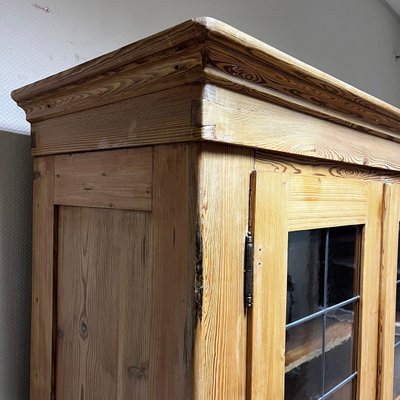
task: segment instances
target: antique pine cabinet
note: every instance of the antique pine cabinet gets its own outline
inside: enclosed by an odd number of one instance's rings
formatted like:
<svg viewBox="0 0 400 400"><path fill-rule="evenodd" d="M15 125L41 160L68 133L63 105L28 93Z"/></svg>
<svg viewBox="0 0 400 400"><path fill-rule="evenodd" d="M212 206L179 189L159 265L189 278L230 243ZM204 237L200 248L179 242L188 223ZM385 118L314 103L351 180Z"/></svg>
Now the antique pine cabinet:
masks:
<svg viewBox="0 0 400 400"><path fill-rule="evenodd" d="M399 300L396 304L400 210L400 110L298 61L229 26L210 18L197 18L11 93L15 101L24 109L32 127L32 151L34 159L33 282L32 305L31 400L172 400L395 399L400 391Z"/></svg>

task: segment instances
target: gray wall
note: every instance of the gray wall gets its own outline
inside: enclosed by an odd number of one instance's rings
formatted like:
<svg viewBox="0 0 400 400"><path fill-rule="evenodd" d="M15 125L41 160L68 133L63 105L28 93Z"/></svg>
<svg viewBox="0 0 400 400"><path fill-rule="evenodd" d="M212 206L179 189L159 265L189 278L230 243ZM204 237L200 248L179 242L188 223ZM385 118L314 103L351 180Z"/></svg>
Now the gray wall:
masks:
<svg viewBox="0 0 400 400"><path fill-rule="evenodd" d="M32 172L30 154L30 140L29 136L13 134L0 131L0 400L21 400L28 399L29 375L29 347L31 284L30 270L31 258L31 182Z"/></svg>

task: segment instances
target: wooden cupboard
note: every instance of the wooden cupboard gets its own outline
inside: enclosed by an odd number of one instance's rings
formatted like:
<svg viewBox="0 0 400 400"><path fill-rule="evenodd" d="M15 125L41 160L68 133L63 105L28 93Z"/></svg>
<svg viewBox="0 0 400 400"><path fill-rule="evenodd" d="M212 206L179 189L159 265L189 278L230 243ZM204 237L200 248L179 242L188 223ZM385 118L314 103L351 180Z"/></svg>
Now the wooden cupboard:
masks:
<svg viewBox="0 0 400 400"><path fill-rule="evenodd" d="M207 400L394 399L395 348L397 261L400 213L400 110L304 64L223 23L210 18L197 18L11 93L32 124L32 152L34 159L34 197L31 386L31 400L188 399Z"/></svg>

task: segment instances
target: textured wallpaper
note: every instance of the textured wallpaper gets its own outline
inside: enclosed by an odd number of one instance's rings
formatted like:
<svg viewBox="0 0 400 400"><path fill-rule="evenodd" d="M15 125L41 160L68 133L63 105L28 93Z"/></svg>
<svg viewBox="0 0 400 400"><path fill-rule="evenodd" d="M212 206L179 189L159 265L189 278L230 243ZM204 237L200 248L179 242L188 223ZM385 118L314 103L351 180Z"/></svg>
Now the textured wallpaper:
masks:
<svg viewBox="0 0 400 400"><path fill-rule="evenodd" d="M91 58L98 56L101 52L98 47L89 42L85 33L82 34L82 24L77 21L76 16L85 4L74 0L70 2L24 0L0 0L0 130L22 133L30 133L30 125L26 122L24 113L10 97L10 91L81 63ZM97 32L93 31L90 36L95 37ZM67 10L61 10L63 3Z"/></svg>
<svg viewBox="0 0 400 400"><path fill-rule="evenodd" d="M31 181L32 173L30 151L30 137L0 131L0 400L28 400L29 384L30 301L31 297L31 218L32 198Z"/></svg>

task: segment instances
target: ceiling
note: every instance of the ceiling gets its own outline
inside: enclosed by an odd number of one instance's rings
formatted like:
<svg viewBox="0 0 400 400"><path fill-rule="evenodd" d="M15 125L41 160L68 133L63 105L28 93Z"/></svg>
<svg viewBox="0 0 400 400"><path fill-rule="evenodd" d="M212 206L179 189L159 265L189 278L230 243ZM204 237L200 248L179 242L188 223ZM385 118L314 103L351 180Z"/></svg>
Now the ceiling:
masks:
<svg viewBox="0 0 400 400"><path fill-rule="evenodd" d="M400 0L386 0L389 5L393 8L396 13L400 16Z"/></svg>

